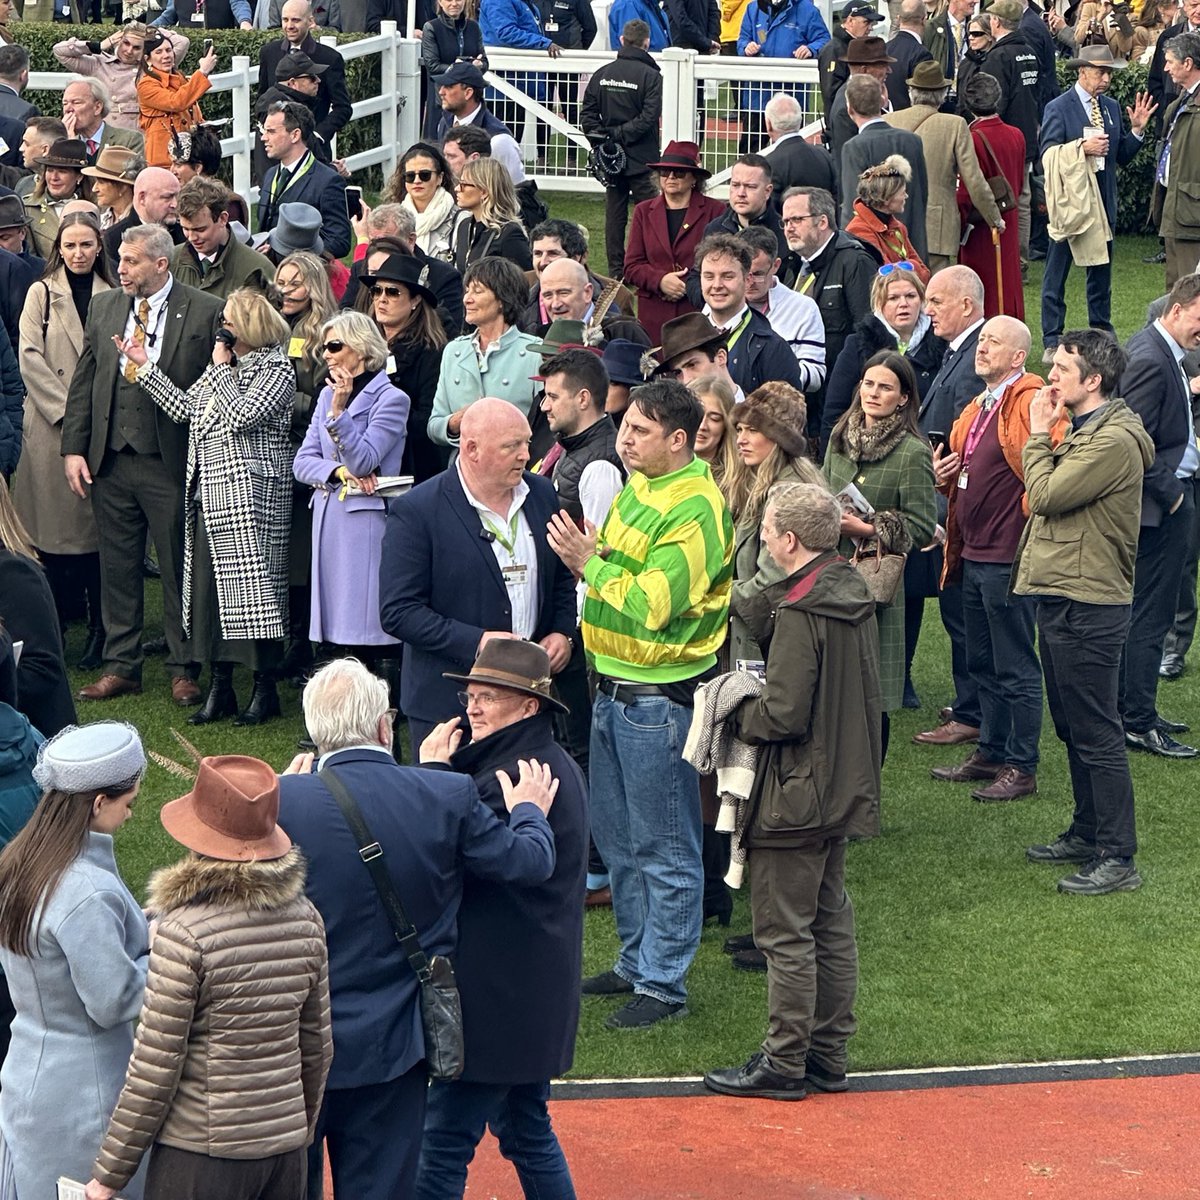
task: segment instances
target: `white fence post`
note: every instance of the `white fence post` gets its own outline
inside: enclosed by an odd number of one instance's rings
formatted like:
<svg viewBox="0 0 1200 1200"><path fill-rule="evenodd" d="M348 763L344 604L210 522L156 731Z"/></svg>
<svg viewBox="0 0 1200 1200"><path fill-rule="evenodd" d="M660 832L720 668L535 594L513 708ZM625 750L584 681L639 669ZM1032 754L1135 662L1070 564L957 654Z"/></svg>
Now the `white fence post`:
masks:
<svg viewBox="0 0 1200 1200"><path fill-rule="evenodd" d="M695 66L695 51L672 47L664 50L658 57L663 77L662 145L672 140L695 140L697 105Z"/></svg>
<svg viewBox="0 0 1200 1200"><path fill-rule="evenodd" d="M251 123L251 115L253 111L250 78L250 60L248 56L237 55L232 57L231 70L237 79L232 89L232 129L237 148L233 155L233 190L251 202L251 164L253 139Z"/></svg>
<svg viewBox="0 0 1200 1200"><path fill-rule="evenodd" d="M389 40L380 53L380 81L381 95L396 94L398 79L398 38L396 21L384 20L381 24L381 34ZM380 145L391 150L391 157L382 165L385 170L385 181L394 169L396 147L399 136L397 116L398 102L390 105L380 113Z"/></svg>
<svg viewBox="0 0 1200 1200"><path fill-rule="evenodd" d="M396 135L393 143L389 174L396 166L405 149L422 139L422 118L420 100L421 88L420 43L411 39L399 38L397 47L395 75L388 80L395 96L394 108L395 113ZM430 102L436 104L438 100L436 92L430 97Z"/></svg>

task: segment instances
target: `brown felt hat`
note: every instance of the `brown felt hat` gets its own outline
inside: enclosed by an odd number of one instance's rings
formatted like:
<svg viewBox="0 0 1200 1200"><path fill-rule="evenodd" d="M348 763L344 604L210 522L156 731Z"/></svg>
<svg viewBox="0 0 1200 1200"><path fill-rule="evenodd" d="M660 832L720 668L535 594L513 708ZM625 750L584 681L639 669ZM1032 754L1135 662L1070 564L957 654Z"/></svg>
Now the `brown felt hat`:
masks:
<svg viewBox="0 0 1200 1200"><path fill-rule="evenodd" d="M551 681L550 659L543 647L532 642L515 638L493 638L484 644L468 674L443 673L443 677L461 682L489 683L538 698L555 710L565 714L569 712L567 707L551 695Z"/></svg>
<svg viewBox="0 0 1200 1200"><path fill-rule="evenodd" d="M924 60L916 66L911 77L906 80L906 84L911 87L931 91L950 86L952 81L946 78L940 64L935 60Z"/></svg>
<svg viewBox="0 0 1200 1200"><path fill-rule="evenodd" d="M94 166L83 167L82 173L87 176L126 185L132 187L144 162L141 155L131 148L112 145L101 149Z"/></svg>
<svg viewBox="0 0 1200 1200"><path fill-rule="evenodd" d="M661 331L662 345L653 351L660 364L660 369L667 367L673 359L692 350L718 342L725 343L725 335L712 324L710 320L701 313L693 312L673 319L663 324Z"/></svg>
<svg viewBox="0 0 1200 1200"><path fill-rule="evenodd" d="M165 831L176 841L202 856L227 861L253 861L279 859L291 849L292 841L277 824L279 805L279 780L274 770L263 761L247 756L233 755L202 758L192 791L162 807L160 818Z"/></svg>
<svg viewBox="0 0 1200 1200"><path fill-rule="evenodd" d="M736 425L742 425L759 432L776 444L790 458L803 458L808 452L807 434L807 413L804 395L788 385L776 383L758 388L741 404L736 407L733 416Z"/></svg>
<svg viewBox="0 0 1200 1200"><path fill-rule="evenodd" d="M836 61L850 65L894 64L897 60L887 54L886 41L881 37L872 35L849 40L845 55Z"/></svg>

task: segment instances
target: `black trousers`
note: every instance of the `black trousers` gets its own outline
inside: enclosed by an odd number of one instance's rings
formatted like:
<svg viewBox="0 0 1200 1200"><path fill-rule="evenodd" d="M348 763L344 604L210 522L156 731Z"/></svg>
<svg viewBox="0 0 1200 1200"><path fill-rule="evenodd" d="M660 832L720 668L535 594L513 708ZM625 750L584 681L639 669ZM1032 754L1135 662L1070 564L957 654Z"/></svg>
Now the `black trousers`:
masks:
<svg viewBox="0 0 1200 1200"><path fill-rule="evenodd" d="M967 666L967 648L966 627L962 601L963 593L961 582L946 585L939 594L939 607L941 618L951 641L951 669L955 692L953 704L954 718L967 725L977 727L981 725L981 707L978 687Z"/></svg>
<svg viewBox="0 0 1200 1200"><path fill-rule="evenodd" d="M167 468L161 455L107 452L93 483L92 498L98 534L100 560L102 617L106 633L104 672L140 681L143 662L141 646L144 616L144 587L142 571L147 529L151 534L158 556L163 594L164 635L167 643L167 671L171 677L187 675L190 655L182 626L182 601L184 481Z"/></svg>
<svg viewBox="0 0 1200 1200"><path fill-rule="evenodd" d="M1165 514L1157 527L1144 526L1140 529L1135 570L1132 612L1123 665L1123 688L1121 696L1121 711L1124 727L1131 732L1146 733L1155 726L1158 716L1156 702L1159 670L1166 636L1174 619L1195 509L1195 492L1193 480L1184 481L1183 500L1174 514Z"/></svg>
<svg viewBox="0 0 1200 1200"><path fill-rule="evenodd" d="M1130 605L1095 605L1058 597L1038 596L1037 621L1047 701L1057 736L1066 746L1074 798L1074 812L1068 833L1095 845L1099 856L1132 856L1136 850L1133 788L1118 704L1121 658L1130 623Z"/></svg>
<svg viewBox="0 0 1200 1200"><path fill-rule="evenodd" d="M406 1073L386 1083L362 1087L326 1090L313 1144L309 1149L309 1200L320 1200L322 1189L312 1177L323 1178L322 1140L329 1158L335 1200L398 1200L414 1196L424 1127L428 1079L427 1065L423 1059Z"/></svg>
<svg viewBox="0 0 1200 1200"><path fill-rule="evenodd" d="M658 196L658 190L650 174L646 173L632 176L620 175L606 188L605 216L605 244L609 277L617 279L622 278L623 274L629 199L632 198L635 203Z"/></svg>
<svg viewBox="0 0 1200 1200"><path fill-rule="evenodd" d="M1197 621L1197 585L1200 572L1200 506L1193 511L1188 533L1187 549L1182 569L1179 592L1173 621L1164 643L1164 651L1186 656L1194 638Z"/></svg>
<svg viewBox="0 0 1200 1200"><path fill-rule="evenodd" d="M306 1153L303 1146L287 1153L260 1159L222 1159L155 1144L151 1151L146 1177L145 1200L303 1200L306 1188Z"/></svg>

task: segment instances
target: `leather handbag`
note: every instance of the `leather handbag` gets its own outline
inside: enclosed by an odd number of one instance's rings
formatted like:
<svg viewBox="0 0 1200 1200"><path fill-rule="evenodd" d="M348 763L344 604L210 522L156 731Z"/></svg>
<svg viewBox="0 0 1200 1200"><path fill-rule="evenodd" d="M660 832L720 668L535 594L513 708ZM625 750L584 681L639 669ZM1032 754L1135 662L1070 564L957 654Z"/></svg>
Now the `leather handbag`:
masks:
<svg viewBox="0 0 1200 1200"><path fill-rule="evenodd" d="M452 963L447 957L439 955L428 956L421 946L416 929L408 918L384 865L382 846L372 836L359 807L344 784L330 767L318 771L318 777L333 795L359 847L359 855L369 872L397 939L418 979L420 1003L428 1072L431 1079L452 1081L461 1075L464 1067L464 1041L461 1002Z"/></svg>
<svg viewBox="0 0 1200 1200"><path fill-rule="evenodd" d="M990 157L994 174L985 174L985 180L994 198L1001 215L1005 216L1017 207L1017 199L1008 180L1001 171L996 155L985 134L974 128L971 132L978 137ZM967 224L987 224L986 220L976 207L972 207L967 217Z"/></svg>
<svg viewBox="0 0 1200 1200"><path fill-rule="evenodd" d="M905 570L907 554L888 552L877 537L864 541L855 551L850 560L851 566L860 573L878 607L891 606L901 586Z"/></svg>

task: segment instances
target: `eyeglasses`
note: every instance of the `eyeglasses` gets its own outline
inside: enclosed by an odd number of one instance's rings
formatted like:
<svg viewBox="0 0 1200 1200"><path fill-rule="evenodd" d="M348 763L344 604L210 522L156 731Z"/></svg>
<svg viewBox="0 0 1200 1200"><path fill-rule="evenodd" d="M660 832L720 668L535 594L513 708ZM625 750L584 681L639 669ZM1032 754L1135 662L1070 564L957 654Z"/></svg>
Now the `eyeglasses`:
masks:
<svg viewBox="0 0 1200 1200"><path fill-rule="evenodd" d="M877 275L886 277L897 271L904 271L911 272L915 271L914 265L910 261L904 260L894 263L887 263L878 268Z"/></svg>
<svg viewBox="0 0 1200 1200"><path fill-rule="evenodd" d="M465 710L473 704L477 704L484 707L491 707L504 702L505 697L491 692L477 692L473 697L465 690L456 693L458 700Z"/></svg>
<svg viewBox="0 0 1200 1200"><path fill-rule="evenodd" d="M781 223L785 226L798 224L808 219L815 219L819 214L810 214L805 214L790 216L784 216Z"/></svg>
<svg viewBox="0 0 1200 1200"><path fill-rule="evenodd" d="M397 286L377 285L373 285L370 290L372 296L379 297L400 298L403 294L403 289Z"/></svg>
<svg viewBox="0 0 1200 1200"><path fill-rule="evenodd" d="M324 343L322 347L323 352L333 354L341 352L345 347L345 342L339 339L335 339Z"/></svg>
<svg viewBox="0 0 1200 1200"><path fill-rule="evenodd" d="M438 172L431 169L421 169L419 170L409 170L404 172L404 180L407 184L411 184L419 180L421 182L429 182Z"/></svg>

